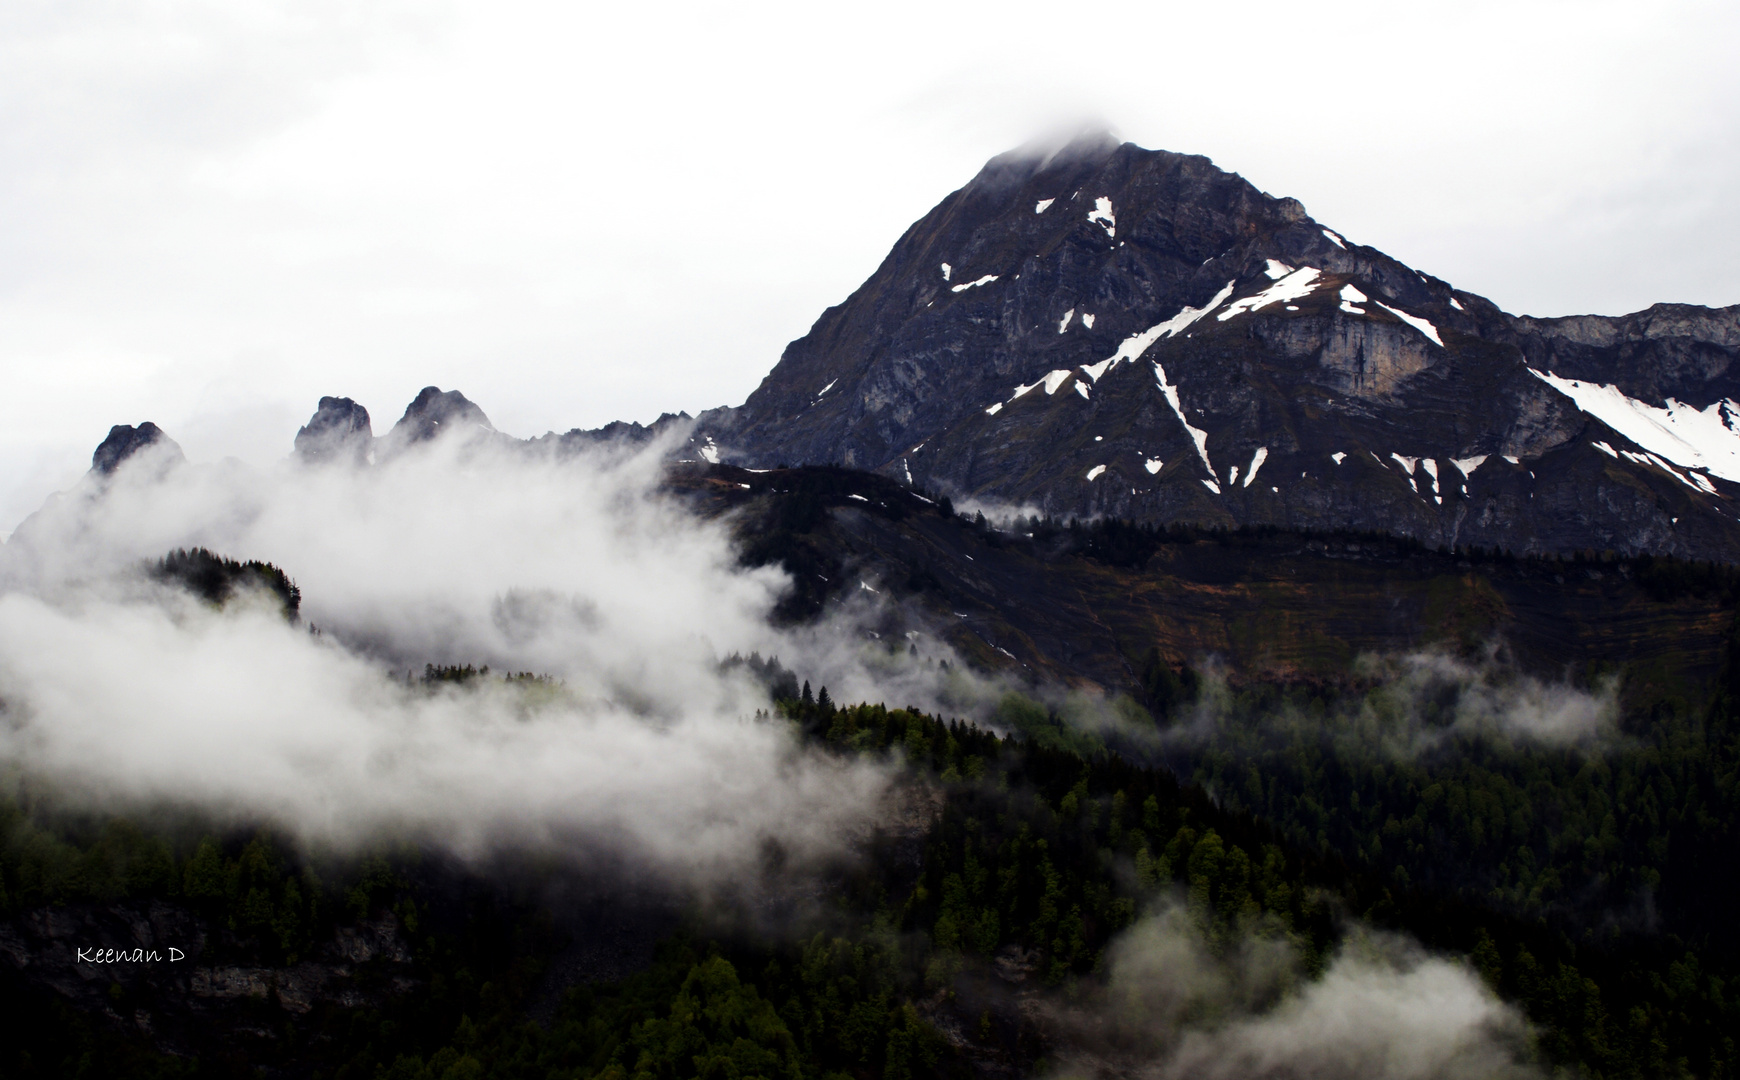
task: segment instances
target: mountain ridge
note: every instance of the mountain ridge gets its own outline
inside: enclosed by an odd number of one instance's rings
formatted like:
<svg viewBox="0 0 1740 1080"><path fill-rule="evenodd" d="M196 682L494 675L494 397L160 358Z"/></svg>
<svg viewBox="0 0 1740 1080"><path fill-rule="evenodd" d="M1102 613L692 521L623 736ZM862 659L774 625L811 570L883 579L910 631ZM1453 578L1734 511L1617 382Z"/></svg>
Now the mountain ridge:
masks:
<svg viewBox="0 0 1740 1080"><path fill-rule="evenodd" d="M999 156L907 230L868 280L792 345L743 405L701 414L696 433L728 461L753 467L836 461L972 501L1025 507L1056 516L1115 516L1141 521L1384 529L1445 547L1471 543L1539 553L1607 549L1733 561L1740 550L1736 353L1740 351L1740 309L1663 305L1621 317L1524 318L1347 238L1311 218L1296 200L1272 197L1202 157L1149 150L1088 135L1048 158L1018 151ZM1615 387L1624 401L1597 401L1601 387ZM1569 389L1545 376L1600 384ZM1379 471L1341 467L1356 457Z"/></svg>

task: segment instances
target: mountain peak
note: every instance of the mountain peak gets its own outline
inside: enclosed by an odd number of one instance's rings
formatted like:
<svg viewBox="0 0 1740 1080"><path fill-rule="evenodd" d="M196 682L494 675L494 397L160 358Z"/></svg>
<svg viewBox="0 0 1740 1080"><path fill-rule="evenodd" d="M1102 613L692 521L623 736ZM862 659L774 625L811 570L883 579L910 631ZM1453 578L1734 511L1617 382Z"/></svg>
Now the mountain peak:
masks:
<svg viewBox="0 0 1740 1080"><path fill-rule="evenodd" d="M149 451L161 458L159 467L165 469L186 460L181 448L154 423L146 421L136 427L128 425L114 425L92 456L92 471L104 477L113 475L123 463Z"/></svg>
<svg viewBox="0 0 1740 1080"><path fill-rule="evenodd" d="M347 397L323 396L309 422L296 433L294 445L296 455L306 463L340 462L358 464L366 462L373 439L371 420L366 408Z"/></svg>
<svg viewBox="0 0 1740 1080"><path fill-rule="evenodd" d="M453 430L469 427L491 432L496 431L483 411L457 390L443 392L436 386L424 387L407 407L403 415L387 435L395 444L407 444L429 440Z"/></svg>
<svg viewBox="0 0 1740 1080"><path fill-rule="evenodd" d="M795 342L741 408L705 417L693 435L738 464L842 462L967 499L1070 517L1111 516L1149 522L1387 531L1445 547L1472 544L1530 552L1614 550L1740 561L1740 524L1726 502L1740 495L1740 321L1733 311L1664 309L1624 319L1524 320L1316 223L1297 200L1270 195L1204 157L1145 149L1096 130L1003 153L906 231L871 277Z"/></svg>

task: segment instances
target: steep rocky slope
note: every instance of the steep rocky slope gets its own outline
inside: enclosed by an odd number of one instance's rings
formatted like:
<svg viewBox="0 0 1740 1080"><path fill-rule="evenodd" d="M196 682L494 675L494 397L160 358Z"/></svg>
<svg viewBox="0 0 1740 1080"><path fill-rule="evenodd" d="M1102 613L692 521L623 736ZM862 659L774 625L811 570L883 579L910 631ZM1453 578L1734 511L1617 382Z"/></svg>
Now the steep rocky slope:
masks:
<svg viewBox="0 0 1740 1080"><path fill-rule="evenodd" d="M1142 692L1145 666L1156 659L1177 670L1212 659L1231 680L1339 683L1354 677L1356 657L1424 650L1487 657L1549 679L1620 672L1628 699L1674 695L1702 702L1727 651L1735 619L1718 571L1694 574L1683 563L1457 556L1381 535L1252 529L1239 532L1179 529L1170 533L997 530L963 520L888 478L850 469L810 467L762 472L698 464L674 468L667 483L706 514L731 514L748 560L780 562L795 579L787 615L805 619L877 596L882 639L939 635L978 668L1110 692Z"/></svg>
<svg viewBox="0 0 1740 1080"><path fill-rule="evenodd" d="M743 406L704 413L696 435L707 456L754 467L836 461L987 503L1025 505L1055 515L1113 515L1140 520L1386 530L1439 545L1481 544L1532 553L1611 549L1732 560L1740 553L1740 436L1735 432L1740 310L1663 305L1625 318L1522 319L1322 226L1295 199L1273 198L1207 160L1086 136L1047 156L1021 150L998 158L908 230L870 279L797 341Z"/></svg>

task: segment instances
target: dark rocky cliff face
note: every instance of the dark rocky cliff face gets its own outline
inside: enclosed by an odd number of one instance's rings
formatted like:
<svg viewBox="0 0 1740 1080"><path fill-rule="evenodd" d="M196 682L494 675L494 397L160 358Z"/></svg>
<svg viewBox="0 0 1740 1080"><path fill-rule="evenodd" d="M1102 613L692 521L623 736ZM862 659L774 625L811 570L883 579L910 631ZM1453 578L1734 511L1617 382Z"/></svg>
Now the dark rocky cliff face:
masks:
<svg viewBox="0 0 1740 1080"><path fill-rule="evenodd" d="M136 427L128 425L115 425L93 453L92 472L102 476L112 475L128 460L143 457L150 457L157 468L166 469L182 462L185 458L180 447L152 422L146 421Z"/></svg>
<svg viewBox="0 0 1740 1080"><path fill-rule="evenodd" d="M382 439L382 450L396 452L416 443L429 441L450 433L467 430L479 433L494 433L495 429L481 409L457 390L443 392L433 385L421 390L407 407L402 417Z"/></svg>
<svg viewBox="0 0 1740 1080"><path fill-rule="evenodd" d="M350 398L324 396L319 401L317 410L308 423L297 432L294 442L295 453L303 461L309 463L341 462L351 464L366 463L373 441L372 426L368 411Z"/></svg>
<svg viewBox="0 0 1740 1080"><path fill-rule="evenodd" d="M1664 305L1624 318L1521 319L1324 228L1293 199L1271 197L1208 161L1087 136L1052 154L1004 154L907 231L871 278L795 343L742 407L703 414L696 440L715 440L726 460L757 467L833 460L969 499L1017 505L1056 515L1114 515L1138 520L1381 529L1440 545L1477 544L1528 552L1604 550L1740 559L1740 485L1740 422L1723 402L1740 395L1740 310ZM1592 384L1568 389L1543 375ZM1596 400L1603 385L1624 398ZM1680 413L1649 428L1678 402Z"/></svg>

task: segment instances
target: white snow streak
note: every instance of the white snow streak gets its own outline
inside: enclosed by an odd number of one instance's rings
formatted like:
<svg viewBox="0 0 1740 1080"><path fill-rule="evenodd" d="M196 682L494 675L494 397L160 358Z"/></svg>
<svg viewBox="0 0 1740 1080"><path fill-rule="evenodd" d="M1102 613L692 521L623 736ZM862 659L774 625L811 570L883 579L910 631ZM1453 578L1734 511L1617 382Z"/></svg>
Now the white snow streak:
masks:
<svg viewBox="0 0 1740 1080"><path fill-rule="evenodd" d="M974 281L955 285L952 288L952 292L959 293L971 288L985 285L998 280L998 275L991 274L985 275Z"/></svg>
<svg viewBox="0 0 1740 1080"><path fill-rule="evenodd" d="M1590 444L1595 448L1605 453L1614 459L1618 459L1619 455L1617 451L1610 445L1604 441L1597 441Z"/></svg>
<svg viewBox="0 0 1740 1080"><path fill-rule="evenodd" d="M1230 468L1227 483L1229 487L1236 483L1240 472L1240 467L1235 464Z"/></svg>
<svg viewBox="0 0 1740 1080"><path fill-rule="evenodd" d="M1058 326L1058 333L1061 334L1065 332L1069 323L1075 314L1075 309L1071 308L1066 313L1061 320Z"/></svg>
<svg viewBox="0 0 1740 1080"><path fill-rule="evenodd" d="M1036 203L1034 213L1041 214L1055 202L1055 198L1047 198Z"/></svg>
<svg viewBox="0 0 1740 1080"><path fill-rule="evenodd" d="M1456 311L1463 311L1465 310L1456 298L1452 297L1450 300L1450 304Z"/></svg>
<svg viewBox="0 0 1740 1080"><path fill-rule="evenodd" d="M1106 471L1107 465L1101 464L1090 469L1086 474L1086 478L1089 482L1093 481Z"/></svg>
<svg viewBox="0 0 1740 1080"><path fill-rule="evenodd" d="M991 415L993 416L1000 412L1004 406L1000 401L999 403L996 403L984 410L987 415Z"/></svg>
<svg viewBox="0 0 1740 1080"><path fill-rule="evenodd" d="M1199 456L1212 477L1214 470L1206 452L1206 431L1191 426L1186 418L1181 406L1177 388L1167 382L1163 367L1156 362L1153 366L1155 376L1160 389L1175 413L1195 443ZM1219 494L1218 484L1211 480L1206 482Z"/></svg>
<svg viewBox="0 0 1740 1080"><path fill-rule="evenodd" d="M1160 471L1163 466L1163 460L1156 458L1150 458L1144 460L1144 467L1151 475L1156 474Z"/></svg>
<svg viewBox="0 0 1740 1080"><path fill-rule="evenodd" d="M1333 461L1339 466L1347 456L1345 452L1336 452L1331 455Z"/></svg>
<svg viewBox="0 0 1740 1080"><path fill-rule="evenodd" d="M1660 408L1625 396L1616 386L1567 379L1530 369L1533 374L1572 399L1581 410L1599 419L1637 445L1683 467L1701 469L1724 479L1740 482L1740 404L1729 398L1715 403L1702 411L1671 398Z"/></svg>
<svg viewBox="0 0 1740 1080"><path fill-rule="evenodd" d="M1379 301L1378 305L1412 327L1419 331L1442 348L1443 343L1434 325L1429 321L1419 318Z"/></svg>
<svg viewBox="0 0 1740 1080"><path fill-rule="evenodd" d="M1091 330L1095 323L1096 316L1091 313L1084 313L1082 316L1082 323L1086 328Z"/></svg>
<svg viewBox="0 0 1740 1080"><path fill-rule="evenodd" d="M952 267L946 262L941 264L941 270L942 276L945 282L949 281L952 271Z"/></svg>
<svg viewBox="0 0 1740 1080"><path fill-rule="evenodd" d="M1478 455L1462 459L1451 459L1451 463L1467 477L1471 477L1473 471L1479 468L1487 459L1489 455Z"/></svg>
<svg viewBox="0 0 1740 1080"><path fill-rule="evenodd" d="M1217 315L1217 320L1223 322L1243 312L1259 310L1274 303L1302 299L1314 290L1316 281L1321 275L1321 271L1311 267L1304 267L1287 275L1259 293L1234 302L1224 311Z"/></svg>
<svg viewBox="0 0 1740 1080"><path fill-rule="evenodd" d="M1346 245L1338 235L1327 229L1323 229L1321 233L1339 248L1346 249Z"/></svg>
<svg viewBox="0 0 1740 1080"><path fill-rule="evenodd" d="M1702 484L1695 484L1670 466L1660 457L1653 453L1639 454L1628 451L1621 452L1624 457L1640 464L1653 464L1684 484L1697 490L1707 490L1714 494L1714 488L1709 486L1707 481L1700 477ZM1694 472L1692 476L1697 477Z"/></svg>
<svg viewBox="0 0 1740 1080"><path fill-rule="evenodd" d="M1078 380L1074 385L1074 389L1085 399L1091 398L1087 383Z"/></svg>
<svg viewBox="0 0 1740 1080"><path fill-rule="evenodd" d="M1349 313L1361 315L1365 314L1364 310L1353 305L1366 302L1369 298L1352 284L1346 284L1341 290L1339 295L1341 300L1340 309Z"/></svg>
<svg viewBox="0 0 1740 1080"><path fill-rule="evenodd" d="M1265 275L1271 280L1278 280L1293 272L1293 267L1271 258L1266 260L1266 265L1264 271Z"/></svg>
<svg viewBox="0 0 1740 1080"><path fill-rule="evenodd" d="M1123 361L1135 362L1156 342L1166 337L1175 336L1220 305L1234 291L1235 283L1231 281L1202 308L1186 307L1170 319L1125 339L1111 357L1091 365L1083 365L1082 370L1097 382L1107 368Z"/></svg>
<svg viewBox="0 0 1740 1080"><path fill-rule="evenodd" d="M837 383L838 379L836 378L820 390L816 396L818 400L824 395Z"/></svg>
<svg viewBox="0 0 1740 1080"><path fill-rule="evenodd" d="M1405 457L1396 453L1392 452L1391 457L1403 465L1408 474L1412 475L1419 460L1419 457Z"/></svg>
<svg viewBox="0 0 1740 1080"><path fill-rule="evenodd" d="M1253 455L1243 485L1248 488L1256 476L1259 469L1266 459L1268 452L1266 447L1259 447Z"/></svg>

